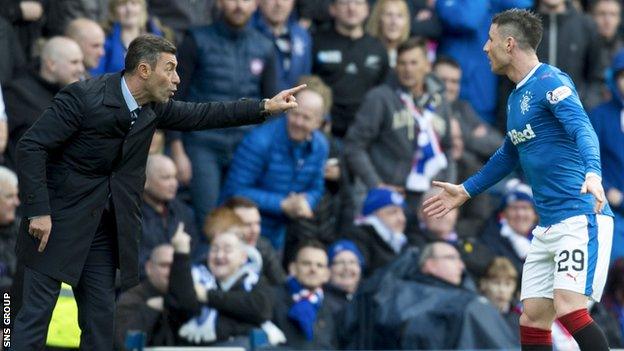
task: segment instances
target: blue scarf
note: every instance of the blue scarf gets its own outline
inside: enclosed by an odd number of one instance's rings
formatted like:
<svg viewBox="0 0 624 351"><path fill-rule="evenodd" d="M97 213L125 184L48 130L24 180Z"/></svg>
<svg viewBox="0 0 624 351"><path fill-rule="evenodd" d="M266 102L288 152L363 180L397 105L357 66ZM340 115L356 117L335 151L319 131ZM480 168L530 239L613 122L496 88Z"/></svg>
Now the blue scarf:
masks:
<svg viewBox="0 0 624 351"><path fill-rule="evenodd" d="M294 303L289 310L288 317L296 323L309 341L313 340L313 331L317 316L318 309L320 308L324 297L323 291L320 287L312 291L304 287L293 277L289 277L286 283L288 290L292 297Z"/></svg>

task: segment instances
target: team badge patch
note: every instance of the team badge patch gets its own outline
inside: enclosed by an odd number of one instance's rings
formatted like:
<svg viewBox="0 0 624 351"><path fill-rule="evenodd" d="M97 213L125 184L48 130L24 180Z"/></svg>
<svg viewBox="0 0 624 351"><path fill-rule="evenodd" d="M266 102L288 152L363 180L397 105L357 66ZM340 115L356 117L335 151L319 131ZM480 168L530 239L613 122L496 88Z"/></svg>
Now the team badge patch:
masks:
<svg viewBox="0 0 624 351"><path fill-rule="evenodd" d="M525 91L525 92L522 96L522 98L520 102L520 106L521 112L523 115L529 110L530 106L530 101L532 97L532 95L530 91Z"/></svg>
<svg viewBox="0 0 624 351"><path fill-rule="evenodd" d="M561 101L572 95L572 89L567 86L562 86L546 93L546 98L550 104L556 104Z"/></svg>

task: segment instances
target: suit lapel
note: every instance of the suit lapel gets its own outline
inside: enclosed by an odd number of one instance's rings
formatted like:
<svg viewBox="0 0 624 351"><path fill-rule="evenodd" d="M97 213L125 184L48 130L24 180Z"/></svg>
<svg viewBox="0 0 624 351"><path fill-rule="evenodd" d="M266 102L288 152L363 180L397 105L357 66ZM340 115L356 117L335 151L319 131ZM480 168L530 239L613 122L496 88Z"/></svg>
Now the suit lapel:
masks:
<svg viewBox="0 0 624 351"><path fill-rule="evenodd" d="M137 133L144 128L153 122L156 117L155 113L151 107L151 104L148 104L141 108L138 118L130 130L129 137Z"/></svg>

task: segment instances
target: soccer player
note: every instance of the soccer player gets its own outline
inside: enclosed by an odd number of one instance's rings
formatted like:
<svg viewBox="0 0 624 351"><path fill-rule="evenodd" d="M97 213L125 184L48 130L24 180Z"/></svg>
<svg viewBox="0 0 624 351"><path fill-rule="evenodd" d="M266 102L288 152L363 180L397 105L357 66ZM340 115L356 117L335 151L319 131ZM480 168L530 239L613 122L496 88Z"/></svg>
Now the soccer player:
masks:
<svg viewBox="0 0 624 351"><path fill-rule="evenodd" d="M608 350L608 344L603 333L589 315L586 306L589 298L599 302L606 279L613 229L613 215L606 202L602 184L598 141L569 76L555 67L539 62L535 52L542 35L541 19L529 11L514 9L497 14L493 19L484 49L490 60L492 71L509 77L517 85L508 98L507 111L507 134L503 144L480 171L460 185L433 182L444 191L423 203L425 215L441 217L499 181L520 164L533 189L536 208L541 221L533 232L534 237L523 268L521 298L524 307L520 320L521 350L552 350L551 326L556 316L575 339L582 350Z"/></svg>

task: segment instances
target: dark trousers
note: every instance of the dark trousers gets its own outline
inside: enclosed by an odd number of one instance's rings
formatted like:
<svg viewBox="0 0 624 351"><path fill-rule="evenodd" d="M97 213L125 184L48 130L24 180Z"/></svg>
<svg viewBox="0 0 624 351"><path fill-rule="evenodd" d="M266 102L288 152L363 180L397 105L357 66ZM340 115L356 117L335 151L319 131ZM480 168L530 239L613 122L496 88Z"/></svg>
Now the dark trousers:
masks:
<svg viewBox="0 0 624 351"><path fill-rule="evenodd" d="M74 296L78 307L78 321L81 331L80 350L113 350L113 338L115 299L114 281L117 264L117 253L116 234L114 217L106 210L103 215L95 235L78 284L73 289ZM21 307L16 318L13 331L12 350L41 350L44 346L50 321L60 290L61 282L28 267L24 267L22 297Z"/></svg>

